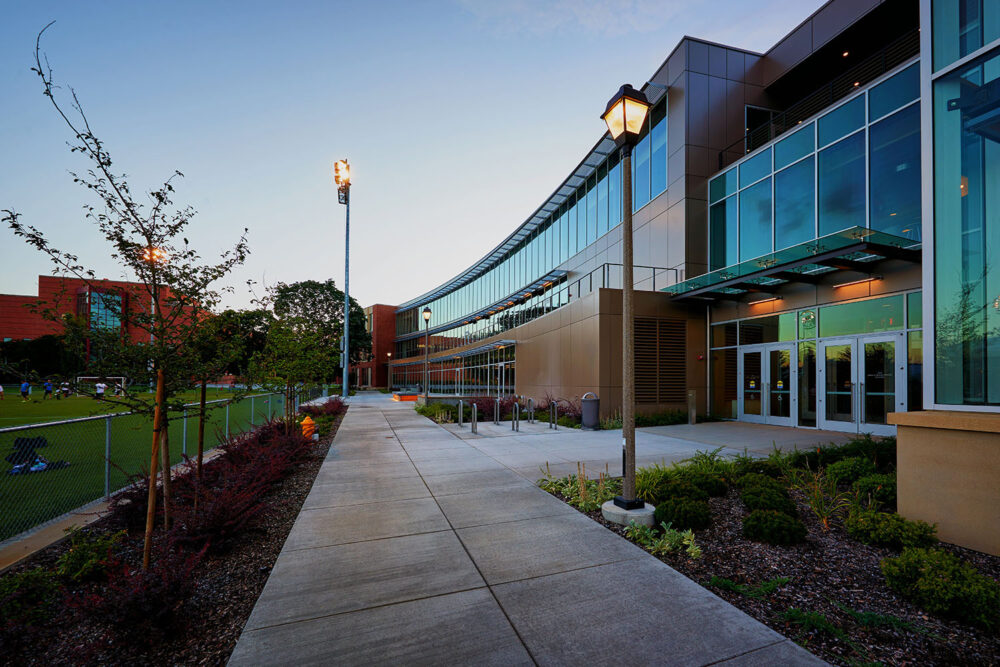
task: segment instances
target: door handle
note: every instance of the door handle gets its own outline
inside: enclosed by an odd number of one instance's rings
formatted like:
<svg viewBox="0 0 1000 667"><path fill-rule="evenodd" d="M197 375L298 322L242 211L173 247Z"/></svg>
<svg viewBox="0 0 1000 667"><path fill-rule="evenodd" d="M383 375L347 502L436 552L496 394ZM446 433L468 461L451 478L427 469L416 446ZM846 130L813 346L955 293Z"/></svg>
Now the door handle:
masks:
<svg viewBox="0 0 1000 667"><path fill-rule="evenodd" d="M865 401L865 383L860 383L859 400L859 405L860 423L866 423L866 418L865 414L866 410Z"/></svg>

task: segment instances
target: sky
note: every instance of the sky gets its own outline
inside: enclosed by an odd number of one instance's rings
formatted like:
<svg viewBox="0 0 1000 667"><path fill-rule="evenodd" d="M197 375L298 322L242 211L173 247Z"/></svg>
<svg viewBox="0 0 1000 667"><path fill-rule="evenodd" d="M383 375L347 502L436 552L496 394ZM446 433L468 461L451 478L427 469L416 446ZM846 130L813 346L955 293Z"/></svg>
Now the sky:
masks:
<svg viewBox="0 0 1000 667"><path fill-rule="evenodd" d="M140 198L177 170L185 175L176 185L175 201L198 211L185 235L208 260L231 248L246 227L252 255L223 282L234 290L223 302L238 309L250 305L249 279L258 294L273 283L330 279L344 286L344 206L338 205L331 164L342 157L351 162L350 292L362 305L402 303L441 284L477 261L524 221L563 180L604 132L600 115L609 97L626 81L638 87L652 75L685 34L762 53L821 5L821 0L561 0L457 0L382 2L255 0L152 2L0 0L0 209L12 209L106 279L129 278L110 257L110 248L82 209L98 202L69 175L87 168L86 160L68 150L69 130L43 96L40 80L31 71L36 34L51 21L42 43L64 103L74 89L93 127ZM50 261L5 229L0 229L0 293L34 294L38 275L52 273Z"/></svg>

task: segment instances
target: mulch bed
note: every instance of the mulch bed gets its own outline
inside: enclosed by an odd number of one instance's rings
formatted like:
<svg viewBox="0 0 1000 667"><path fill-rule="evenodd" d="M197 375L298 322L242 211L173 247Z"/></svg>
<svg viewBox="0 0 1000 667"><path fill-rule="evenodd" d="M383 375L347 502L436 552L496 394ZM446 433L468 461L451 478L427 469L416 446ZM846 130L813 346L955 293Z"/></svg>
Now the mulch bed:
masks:
<svg viewBox="0 0 1000 667"><path fill-rule="evenodd" d="M314 455L266 494L268 508L235 542L231 549L218 556L207 554L194 571L194 592L179 612L186 620L183 627L145 642L142 637L131 637L126 640L64 604L53 620L17 647L0 646L0 663L23 665L84 664L119 665L225 665L266 582L271 569L310 489L342 420L342 416L337 418L330 433L315 446ZM15 571L41 566L51 568L69 545L64 541L51 546L10 568ZM121 558L128 562L141 562L142 534L136 539L128 539ZM91 531L107 531L103 519L87 527Z"/></svg>
<svg viewBox="0 0 1000 667"><path fill-rule="evenodd" d="M741 536L742 518L748 513L735 490L731 488L727 496L709 499L713 522L709 528L695 532L696 542L703 550L703 557L695 561L681 554L669 554L659 559L696 582L706 586L713 575L751 586L785 576L791 582L769 595L753 598L735 592L708 587L716 594L759 621L790 638L828 662L840 665L879 663L890 665L1000 665L1000 636L928 614L887 587L879 568L880 560L899 554L889 549L869 546L851 539L838 522L826 533L797 490L791 491L809 533L805 544L783 547L749 541ZM778 615L792 607L821 614L847 634L847 641L823 631L805 631L781 619ZM945 543L939 545L976 567L982 573L1000 582L1000 558ZM918 630L885 627L869 629L859 626L841 606L857 611L892 615L915 626ZM599 511L585 513L624 538L624 527L604 521Z"/></svg>

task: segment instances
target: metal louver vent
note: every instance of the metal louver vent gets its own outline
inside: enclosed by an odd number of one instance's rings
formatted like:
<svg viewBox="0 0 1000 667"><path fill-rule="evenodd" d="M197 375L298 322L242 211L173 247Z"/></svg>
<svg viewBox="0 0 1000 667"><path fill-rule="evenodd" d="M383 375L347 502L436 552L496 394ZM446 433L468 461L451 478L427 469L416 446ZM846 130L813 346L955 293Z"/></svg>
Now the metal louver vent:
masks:
<svg viewBox="0 0 1000 667"><path fill-rule="evenodd" d="M686 322L682 320L637 318L635 322L635 365L636 399L637 403L683 403L686 399Z"/></svg>

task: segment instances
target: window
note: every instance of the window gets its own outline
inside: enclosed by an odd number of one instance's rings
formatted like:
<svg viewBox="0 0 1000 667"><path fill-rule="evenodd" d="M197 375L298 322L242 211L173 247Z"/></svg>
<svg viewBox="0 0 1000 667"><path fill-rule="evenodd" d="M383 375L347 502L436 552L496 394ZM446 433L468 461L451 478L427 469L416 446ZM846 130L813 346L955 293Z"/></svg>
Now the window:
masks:
<svg viewBox="0 0 1000 667"><path fill-rule="evenodd" d="M771 149L769 148L739 165L739 183L741 188L749 185L768 175L771 171Z"/></svg>
<svg viewBox="0 0 1000 667"><path fill-rule="evenodd" d="M597 188L595 176L591 176L588 180L588 190L586 196L586 209L587 227L586 245L590 245L596 241L598 234L597 207Z"/></svg>
<svg viewBox="0 0 1000 667"><path fill-rule="evenodd" d="M821 337L828 337L844 335L882 332L903 329L903 321L904 296L898 295L890 297L834 305L820 308L819 333Z"/></svg>
<svg viewBox="0 0 1000 667"><path fill-rule="evenodd" d="M738 262L738 236L737 197L733 196L721 202L715 204L710 208L711 260L711 270L720 269Z"/></svg>
<svg viewBox="0 0 1000 667"><path fill-rule="evenodd" d="M972 53L1000 36L1000 5L994 0L933 0L932 5L933 49L933 69L938 70Z"/></svg>
<svg viewBox="0 0 1000 667"><path fill-rule="evenodd" d="M609 231L608 212L608 169L607 164L602 164L598 171L597 202L597 214L598 228L597 233L598 237L602 236Z"/></svg>
<svg viewBox="0 0 1000 667"><path fill-rule="evenodd" d="M817 121L817 137L819 146L825 146L847 135L863 126L865 122L865 97L861 95L846 103L822 117Z"/></svg>
<svg viewBox="0 0 1000 667"><path fill-rule="evenodd" d="M738 169L735 167L713 179L710 183L709 199L712 204L719 200L736 192L737 188L737 179Z"/></svg>
<svg viewBox="0 0 1000 667"><path fill-rule="evenodd" d="M1000 125L995 118L1000 107L995 91L1000 82L1000 56L996 51L934 82L933 98L935 165L934 255L935 323L935 394L938 403L961 405L1000 405L1000 264L1000 164Z"/></svg>
<svg viewBox="0 0 1000 667"><path fill-rule="evenodd" d="M650 138L648 134L638 142L633 150L632 164L633 168L633 211L637 210L649 202L650 198Z"/></svg>
<svg viewBox="0 0 1000 667"><path fill-rule="evenodd" d="M807 241L815 237L815 209L814 158L811 156L775 174L775 211L774 248L781 249Z"/></svg>
<svg viewBox="0 0 1000 667"><path fill-rule="evenodd" d="M771 252L771 180L769 178L741 191L739 195L739 216L740 221L739 244L740 249L739 256L740 261L754 258Z"/></svg>
<svg viewBox="0 0 1000 667"><path fill-rule="evenodd" d="M650 131L651 153L650 183L651 199L665 190L667 186L667 125L665 116L666 110L665 102L661 102L651 109L651 121L652 127Z"/></svg>
<svg viewBox="0 0 1000 667"><path fill-rule="evenodd" d="M815 150L814 133L814 125L810 124L795 132L790 136L776 143L774 149L774 169L781 169Z"/></svg>
<svg viewBox="0 0 1000 667"><path fill-rule="evenodd" d="M919 105L913 105L871 126L869 135L870 151L870 227L875 230L920 241L921 235L920 119Z"/></svg>
<svg viewBox="0 0 1000 667"><path fill-rule="evenodd" d="M909 102L916 100L919 96L919 65L915 63L869 91L869 120L874 121Z"/></svg>
<svg viewBox="0 0 1000 667"><path fill-rule="evenodd" d="M865 226L865 140L864 133L858 133L819 152L818 168L819 226L818 232L821 236L854 226Z"/></svg>

